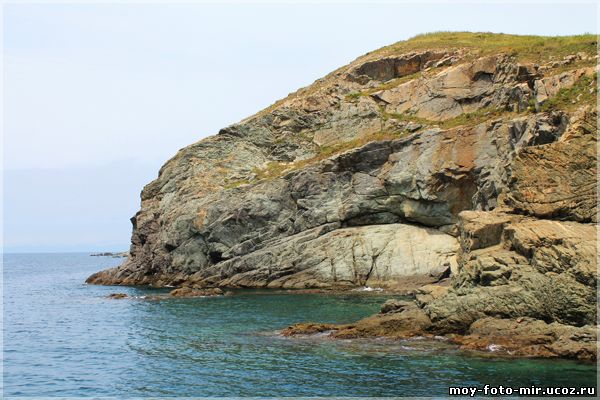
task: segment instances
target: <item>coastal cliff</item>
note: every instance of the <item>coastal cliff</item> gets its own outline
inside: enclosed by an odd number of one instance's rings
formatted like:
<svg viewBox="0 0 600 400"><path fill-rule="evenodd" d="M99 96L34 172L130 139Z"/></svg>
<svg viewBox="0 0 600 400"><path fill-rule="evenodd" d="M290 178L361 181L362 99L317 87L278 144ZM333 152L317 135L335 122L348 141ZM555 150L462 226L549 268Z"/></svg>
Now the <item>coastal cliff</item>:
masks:
<svg viewBox="0 0 600 400"><path fill-rule="evenodd" d="M427 284L451 277L445 285L427 285L417 290L415 302L394 306L362 323L342 327L302 325L288 329L288 334L327 329L342 337L382 335L395 337L426 333L456 336L453 340L476 349L490 345L488 338L519 330L509 324L525 324L552 331L534 344L524 344L522 335L511 340L515 347L538 346L527 354L595 359L597 303L596 236L597 55L595 35L555 38L468 33L441 33L420 36L367 54L253 116L181 150L160 169L158 178L143 188L141 209L133 218L132 243L128 259L121 266L91 275L88 284L178 286L194 289L238 287L285 288L346 288L367 286L401 290L406 282L419 277Z"/></svg>

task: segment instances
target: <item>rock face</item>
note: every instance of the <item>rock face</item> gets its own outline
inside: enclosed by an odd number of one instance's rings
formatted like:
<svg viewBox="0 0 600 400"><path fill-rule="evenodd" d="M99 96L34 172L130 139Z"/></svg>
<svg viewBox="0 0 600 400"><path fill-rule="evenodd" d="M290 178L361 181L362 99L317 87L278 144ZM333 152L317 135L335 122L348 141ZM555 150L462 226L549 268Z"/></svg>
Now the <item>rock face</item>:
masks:
<svg viewBox="0 0 600 400"><path fill-rule="evenodd" d="M366 55L253 116L185 148L163 166L157 179L143 188L141 209L133 218L132 244L127 261L121 266L92 275L87 282L97 284L183 286L188 290L223 287L328 288L363 286L399 288L404 278L414 276L452 277L450 287L427 286L419 290L414 306L396 308L390 326L409 332L422 331L479 335L478 320L528 318L551 325L582 327L596 322L596 112L591 98L595 98L595 49L542 64L520 61L518 54L480 52L477 48L412 48L399 53L392 47Z"/></svg>

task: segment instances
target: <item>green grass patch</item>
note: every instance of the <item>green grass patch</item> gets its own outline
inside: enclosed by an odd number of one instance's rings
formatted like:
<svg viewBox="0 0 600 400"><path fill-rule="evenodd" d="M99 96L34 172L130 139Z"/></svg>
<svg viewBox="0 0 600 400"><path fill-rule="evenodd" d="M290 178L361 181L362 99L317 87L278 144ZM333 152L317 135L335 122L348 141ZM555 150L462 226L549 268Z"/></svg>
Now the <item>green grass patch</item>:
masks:
<svg viewBox="0 0 600 400"><path fill-rule="evenodd" d="M243 179L239 180L231 181L226 181L224 186L222 187L225 189L231 189L239 187L245 185L253 183L249 180Z"/></svg>
<svg viewBox="0 0 600 400"><path fill-rule="evenodd" d="M364 92L354 92L349 94L348 94L345 96L345 100L348 102L357 102L360 97L363 96L368 96L368 93Z"/></svg>
<svg viewBox="0 0 600 400"><path fill-rule="evenodd" d="M431 49L465 48L477 50L479 56L502 53L513 55L521 62L538 62L547 61L552 58L561 59L565 56L582 52L592 56L596 54L597 48L597 35L588 34L569 36L547 36L517 35L490 33L456 32L435 32L418 35L408 40L396 43L378 50L370 54L377 57L384 55L397 54L413 51Z"/></svg>
<svg viewBox="0 0 600 400"><path fill-rule="evenodd" d="M270 161L265 168L255 168L251 171L256 175L256 180L268 180L277 177L281 176L286 170L290 169L291 163L284 163L282 162Z"/></svg>
<svg viewBox="0 0 600 400"><path fill-rule="evenodd" d="M517 115L518 113L511 111L498 108L486 107L470 113L465 113L461 114L456 117L441 121L436 121L418 117L414 115L382 112L383 117L384 119L391 118L400 121L417 123L426 126L437 126L443 129L450 129L462 126L474 126L495 118L504 117L508 115Z"/></svg>

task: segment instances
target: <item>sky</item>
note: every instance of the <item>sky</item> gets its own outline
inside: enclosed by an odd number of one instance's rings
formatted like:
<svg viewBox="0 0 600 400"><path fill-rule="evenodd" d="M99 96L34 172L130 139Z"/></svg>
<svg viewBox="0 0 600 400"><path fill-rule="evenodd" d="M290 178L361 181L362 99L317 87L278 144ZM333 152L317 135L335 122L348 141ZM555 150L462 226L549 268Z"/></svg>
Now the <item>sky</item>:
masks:
<svg viewBox="0 0 600 400"><path fill-rule="evenodd" d="M155 178L161 165L180 149L254 113L367 52L420 33L445 30L501 32L519 34L561 35L598 32L596 4L461 3L333 4L196 4L140 3L96 4L4 4L3 9L3 222L4 252L118 251L128 249L131 230L130 218L139 209L141 188Z"/></svg>

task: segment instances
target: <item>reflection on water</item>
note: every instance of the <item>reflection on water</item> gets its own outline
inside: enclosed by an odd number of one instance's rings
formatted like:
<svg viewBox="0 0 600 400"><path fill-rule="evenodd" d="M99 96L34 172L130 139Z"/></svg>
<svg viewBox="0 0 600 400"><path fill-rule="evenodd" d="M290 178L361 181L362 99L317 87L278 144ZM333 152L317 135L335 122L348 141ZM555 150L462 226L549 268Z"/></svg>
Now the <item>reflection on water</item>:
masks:
<svg viewBox="0 0 600 400"><path fill-rule="evenodd" d="M523 386L540 385L595 386L596 366L565 361L513 360L471 356L457 352L440 341L411 340L402 342L300 338L282 338L275 332L297 321L350 322L376 312L388 296L373 292L333 295L242 292L230 297L161 300L157 301L136 299L110 300L104 296L117 291L140 297L161 291L142 288L122 288L89 286L81 284L90 273L117 264L119 259L91 257L84 254L31 254L27 255L5 255L4 264L4 351L5 395L120 396L357 396L446 395L448 386L485 384Z"/></svg>

